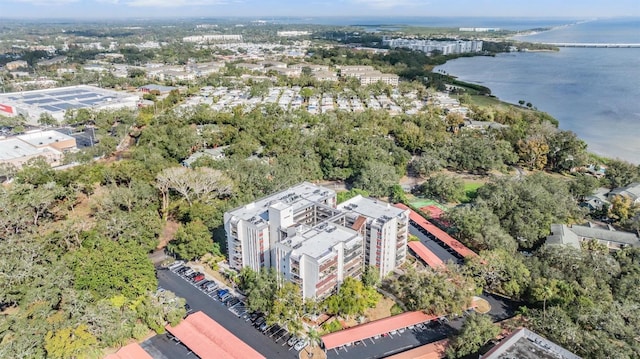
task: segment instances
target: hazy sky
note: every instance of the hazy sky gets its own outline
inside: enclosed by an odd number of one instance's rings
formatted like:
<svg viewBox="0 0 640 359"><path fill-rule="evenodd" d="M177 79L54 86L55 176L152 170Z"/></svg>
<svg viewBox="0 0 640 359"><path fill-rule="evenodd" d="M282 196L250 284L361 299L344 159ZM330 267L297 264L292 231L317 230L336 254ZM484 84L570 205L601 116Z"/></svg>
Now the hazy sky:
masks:
<svg viewBox="0 0 640 359"><path fill-rule="evenodd" d="M263 17L272 16L303 16L307 17L332 16L461 16L487 17L502 16L525 17L598 17L621 16L640 16L640 0L444 0L202 0L0 0L0 17L87 17L92 18L161 17L200 16L204 17L237 16Z"/></svg>

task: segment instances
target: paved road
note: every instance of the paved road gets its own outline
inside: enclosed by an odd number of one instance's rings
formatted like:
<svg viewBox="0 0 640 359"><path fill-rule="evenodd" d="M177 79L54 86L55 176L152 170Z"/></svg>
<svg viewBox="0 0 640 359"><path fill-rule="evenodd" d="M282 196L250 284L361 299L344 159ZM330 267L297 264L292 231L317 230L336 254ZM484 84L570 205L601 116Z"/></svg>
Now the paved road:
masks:
<svg viewBox="0 0 640 359"><path fill-rule="evenodd" d="M488 314L492 317L492 319L496 322L513 317L518 307L522 305L522 303L515 302L496 295L485 292L479 297L487 300L491 306L491 310Z"/></svg>
<svg viewBox="0 0 640 359"><path fill-rule="evenodd" d="M433 240L423 233L417 228L415 226L409 225L409 233L418 237L423 244L430 250L439 258L444 262L448 261L452 261L455 263L462 263L459 259L445 249Z"/></svg>
<svg viewBox="0 0 640 359"><path fill-rule="evenodd" d="M414 348L418 346L434 342L445 338L452 335L454 331L450 326L437 324L432 328L428 328L422 331L416 329L412 330L407 329L404 333L400 333L376 339L366 339L360 344L338 349L334 349L327 351L327 355L328 359L371 359L382 358Z"/></svg>
<svg viewBox="0 0 640 359"><path fill-rule="evenodd" d="M195 359L198 357L191 353L185 346L170 339L165 333L161 335L157 335L141 343L141 347L154 359L166 359L189 358Z"/></svg>
<svg viewBox="0 0 640 359"><path fill-rule="evenodd" d="M194 311L202 311L243 341L269 359L290 358L297 358L298 354L294 349L290 350L286 344L283 346L264 335L251 326L250 322L246 322L238 318L228 310L226 306L219 302L214 300L190 284L190 283L171 271L164 269L159 269L157 273L160 286L175 293L179 296L184 298ZM180 359L184 357L177 357L174 359Z"/></svg>

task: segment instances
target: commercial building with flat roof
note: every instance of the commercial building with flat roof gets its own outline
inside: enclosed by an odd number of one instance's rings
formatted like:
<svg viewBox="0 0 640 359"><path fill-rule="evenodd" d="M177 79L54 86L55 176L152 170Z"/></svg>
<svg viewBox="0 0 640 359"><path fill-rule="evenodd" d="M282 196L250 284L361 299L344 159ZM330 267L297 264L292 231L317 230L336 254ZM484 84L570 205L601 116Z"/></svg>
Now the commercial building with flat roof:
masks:
<svg viewBox="0 0 640 359"><path fill-rule="evenodd" d="M76 139L73 137L57 131L49 130L45 131L30 131L16 137L20 140L29 144L36 148L51 147L61 151L66 151L76 149Z"/></svg>
<svg viewBox="0 0 640 359"><path fill-rule="evenodd" d="M23 116L29 124L35 125L42 114L47 113L57 120L62 121L67 110L74 109L91 109L96 110L122 108L136 108L139 97L138 95L114 91L86 85L79 85L67 87L0 94L0 115L11 117Z"/></svg>
<svg viewBox="0 0 640 359"><path fill-rule="evenodd" d="M408 212L378 201L360 197L355 198L336 208L336 191L304 182L290 188L225 213L224 218L230 267L238 271L244 267L249 267L256 271L262 268L274 268L287 279L299 285L305 297L326 297L338 287L346 277L360 278L366 264L378 267L380 276L384 276L403 263L406 257L406 244L409 218Z"/></svg>
<svg viewBox="0 0 640 359"><path fill-rule="evenodd" d="M31 160L38 157L42 158L48 163L53 166L59 166L62 162L64 152L76 149L76 140L72 137L56 131L33 131L22 135L8 138L0 139L0 164L4 164L12 166L18 169ZM0 176L4 174L0 173Z"/></svg>
<svg viewBox="0 0 640 359"><path fill-rule="evenodd" d="M509 359L513 358L524 359L579 359L581 358L560 346L537 334L525 328L520 328L508 336L484 355L481 356L481 359Z"/></svg>

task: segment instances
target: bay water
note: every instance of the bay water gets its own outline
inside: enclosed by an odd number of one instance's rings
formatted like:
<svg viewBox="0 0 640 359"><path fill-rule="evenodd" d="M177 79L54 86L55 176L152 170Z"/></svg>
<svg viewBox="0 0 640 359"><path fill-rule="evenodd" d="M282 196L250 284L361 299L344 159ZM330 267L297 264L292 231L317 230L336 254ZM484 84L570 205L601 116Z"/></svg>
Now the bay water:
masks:
<svg viewBox="0 0 640 359"><path fill-rule="evenodd" d="M481 84L491 89L494 95L507 102L516 103L520 100L530 102L538 109L547 112L560 121L560 128L573 131L588 144L588 150L597 154L640 164L640 48L561 48L559 52L523 52L500 54L494 57L477 57L456 59L438 67L433 71L443 71L464 81ZM568 26L560 26L548 31L528 36L519 37L518 40L533 42L574 43L640 43L640 18L594 20L575 23Z"/></svg>

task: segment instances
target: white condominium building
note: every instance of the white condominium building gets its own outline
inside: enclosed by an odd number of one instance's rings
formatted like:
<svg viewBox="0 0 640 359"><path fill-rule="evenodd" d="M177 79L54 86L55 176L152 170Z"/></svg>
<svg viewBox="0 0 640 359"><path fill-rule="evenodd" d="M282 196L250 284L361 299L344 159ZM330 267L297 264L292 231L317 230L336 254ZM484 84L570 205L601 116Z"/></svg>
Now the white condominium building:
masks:
<svg viewBox="0 0 640 359"><path fill-rule="evenodd" d="M432 54L433 51L439 51L442 55L469 53L481 52L482 50L483 42L479 40L463 41L465 40L447 41L426 40L418 39L413 39L397 38L395 39L383 38L383 45L388 46L391 48L406 48Z"/></svg>
<svg viewBox="0 0 640 359"><path fill-rule="evenodd" d="M346 277L360 278L366 264L378 267L380 277L387 274L405 261L408 224L407 212L384 203L358 196L336 208L336 191L304 182L295 186L225 213L224 224L226 233L230 267L237 270L247 266L257 271L263 268L273 267L287 279L299 285L304 297L324 298L334 292Z"/></svg>
<svg viewBox="0 0 640 359"><path fill-rule="evenodd" d="M293 229L292 236L274 245L274 254L275 260L272 264L287 279L301 286L303 297L325 298L333 292L346 277L360 278L363 268L363 237L354 230L325 221L321 224L312 228L304 225L300 225Z"/></svg>
<svg viewBox="0 0 640 359"><path fill-rule="evenodd" d="M345 211L347 223L351 228L359 232L365 239L365 264L377 268L379 277L383 277L405 262L407 251L406 247L408 235L409 210L403 210L389 204L359 195L340 204L338 208Z"/></svg>
<svg viewBox="0 0 640 359"><path fill-rule="evenodd" d="M229 263L232 269L239 270L243 267L249 267L257 271L264 267L271 267L271 249L273 245L287 236L287 229L295 224L299 223L312 226L336 213L335 207L336 195L334 191L305 182L298 185L248 204L225 213L224 218L224 224L227 237L227 243L229 254Z"/></svg>

